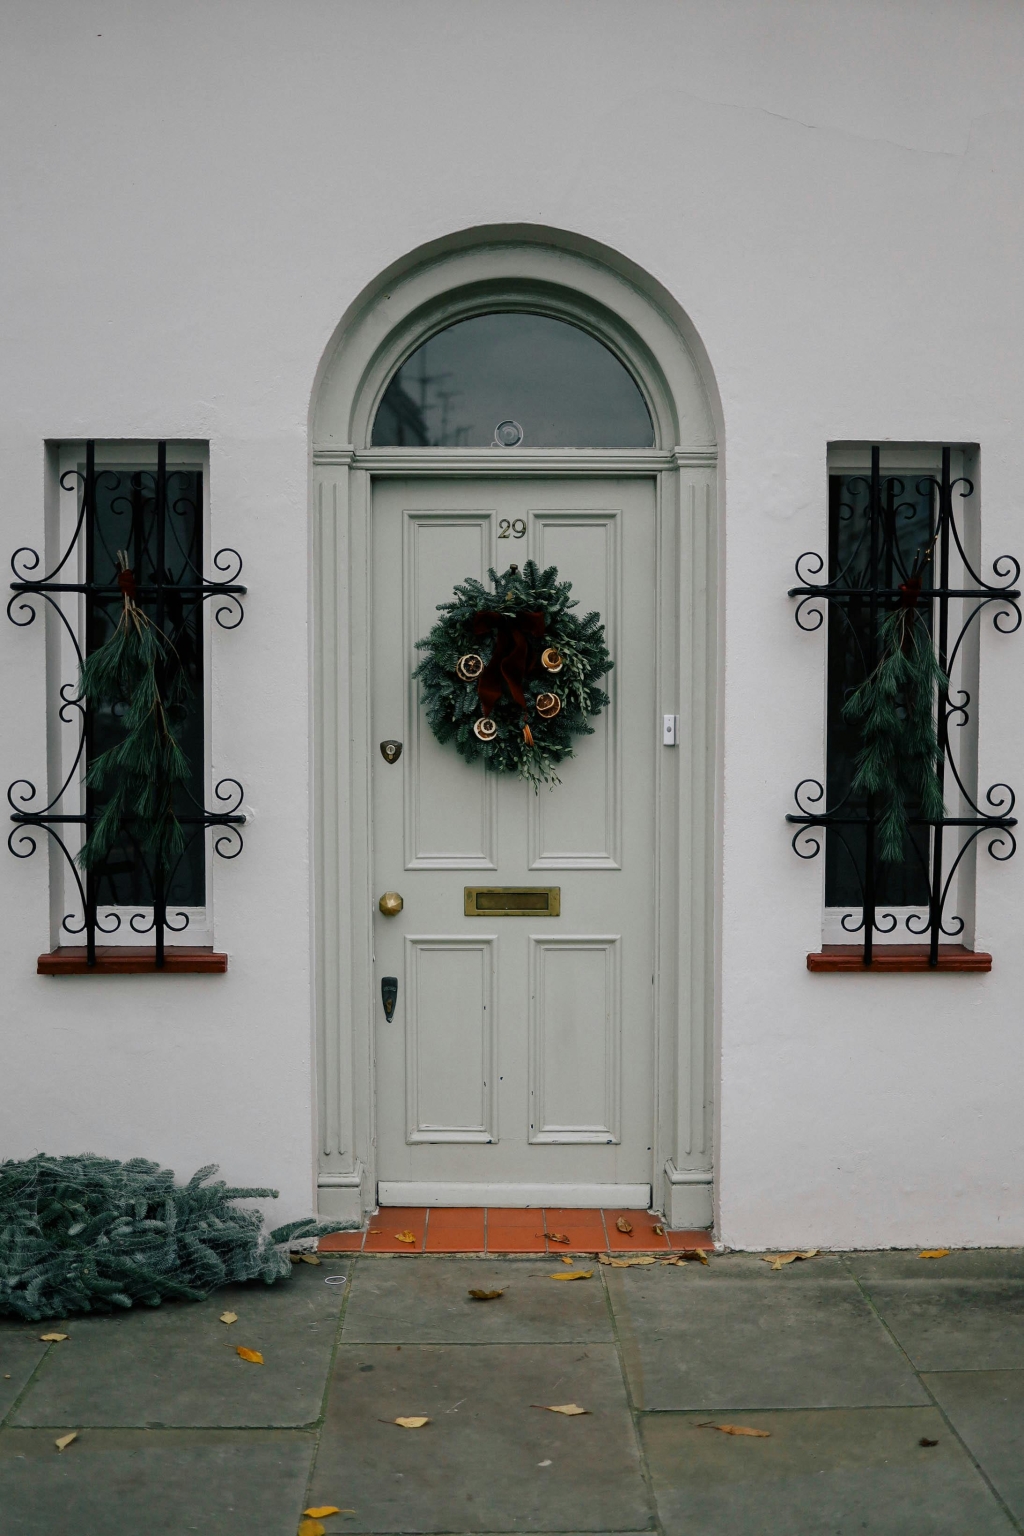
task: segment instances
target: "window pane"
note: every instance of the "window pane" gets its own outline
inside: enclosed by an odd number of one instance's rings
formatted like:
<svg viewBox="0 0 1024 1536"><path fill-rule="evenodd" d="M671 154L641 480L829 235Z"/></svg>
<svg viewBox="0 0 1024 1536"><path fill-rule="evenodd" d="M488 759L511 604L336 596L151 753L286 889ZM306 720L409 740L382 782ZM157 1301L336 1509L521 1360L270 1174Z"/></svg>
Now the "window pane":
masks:
<svg viewBox="0 0 1024 1536"><path fill-rule="evenodd" d="M521 427L523 447L653 447L654 433L646 404L632 376L607 347L576 326L538 314L509 312L480 316L454 324L425 342L394 375L377 410L372 436L372 446L435 446L484 447L493 445L498 425L512 423L498 436L502 446L518 446L515 426Z"/></svg>
<svg viewBox="0 0 1024 1536"><path fill-rule="evenodd" d="M893 536L876 555L877 579L872 583L868 476L834 475L829 480L829 581L843 587L896 589L914 566L914 554L929 547L932 527L932 489L918 490L921 472L883 478L882 494ZM843 705L864 679L872 651L870 606L866 590L863 600L857 596L829 604L827 724L827 805L834 810L843 802L843 814L866 815L866 798L851 791L860 744L858 728L843 719ZM852 907L861 905L867 843L863 827L848 826L826 833L826 907ZM907 857L899 865L875 861L876 902L892 906L928 906L929 828L909 828ZM922 585L933 585L931 561L922 570ZM875 626L896 603L880 603ZM923 604L919 611L929 624L931 604ZM910 815L920 810L910 802Z"/></svg>
<svg viewBox="0 0 1024 1536"><path fill-rule="evenodd" d="M188 680L190 697L171 720L191 769L191 782L178 793L174 810L179 817L197 815L203 800L203 689L202 608L196 593L178 592L174 588L198 584L202 567L202 472L197 469L167 469L165 507L157 509L157 471L121 466L96 470L95 516L87 530L87 579L99 585L116 585L118 550L125 550L136 580L139 605L167 637ZM126 838L112 848L107 860L96 868L98 904L148 906L153 904L153 887L144 857L133 839ZM201 907L205 905L205 838L201 827L185 825L186 849L167 883L167 903ZM92 653L112 634L122 610L121 597L94 594L87 606L86 651ZM87 758L89 762L122 738L122 705L109 709L91 709L87 715ZM161 531L163 540L164 612L159 615L154 594L145 591L156 583ZM100 812L111 790L87 789L88 813Z"/></svg>

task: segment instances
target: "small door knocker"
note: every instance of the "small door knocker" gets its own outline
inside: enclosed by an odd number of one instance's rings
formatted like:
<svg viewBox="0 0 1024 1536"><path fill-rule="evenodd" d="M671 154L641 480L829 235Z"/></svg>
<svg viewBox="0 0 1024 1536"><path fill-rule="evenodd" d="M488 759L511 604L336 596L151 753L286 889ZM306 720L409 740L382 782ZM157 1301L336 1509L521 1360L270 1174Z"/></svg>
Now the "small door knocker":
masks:
<svg viewBox="0 0 1024 1536"><path fill-rule="evenodd" d="M381 982L381 995L386 1021L390 1023L394 1015L398 992L398 978L393 976L384 976Z"/></svg>
<svg viewBox="0 0 1024 1536"><path fill-rule="evenodd" d="M399 741L390 739L383 741L379 744L381 753L386 762L390 764L397 762L401 755L403 744Z"/></svg>

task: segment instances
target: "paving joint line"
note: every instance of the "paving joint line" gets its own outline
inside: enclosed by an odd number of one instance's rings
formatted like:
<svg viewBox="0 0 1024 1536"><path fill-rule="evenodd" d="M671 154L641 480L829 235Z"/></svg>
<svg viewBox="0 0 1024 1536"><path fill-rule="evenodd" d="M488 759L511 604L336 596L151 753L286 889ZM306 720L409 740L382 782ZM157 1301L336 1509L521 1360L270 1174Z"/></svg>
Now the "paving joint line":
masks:
<svg viewBox="0 0 1024 1536"><path fill-rule="evenodd" d="M209 1433L228 1434L271 1433L291 1436L310 1435L316 1428L318 1420L295 1425L257 1424L232 1425L183 1423L179 1424L156 1423L140 1424L105 1424L89 1423L79 1419L65 1423L30 1425L3 1424L3 1432L13 1434L49 1433L55 1430L77 1429L81 1433L134 1433L152 1435L187 1433L205 1434Z"/></svg>
<svg viewBox="0 0 1024 1536"><path fill-rule="evenodd" d="M653 1529L661 1536L666 1536L640 1429L640 1413L635 1404L626 1367L617 1317L607 1283L607 1276L602 1265L599 1275L611 1327L614 1346L622 1380L624 1393L636 1444L639 1467L649 1502L653 1523Z"/></svg>
<svg viewBox="0 0 1024 1536"><path fill-rule="evenodd" d="M872 1296L859 1275L854 1272L847 1255L841 1254L841 1259L870 1310L904 1359L912 1373L947 1427L950 1433L962 1449L1016 1532L1024 1532L1024 1526L1020 1523L986 1471L958 1431L942 1405L923 1378L909 1354L877 1307Z"/></svg>
<svg viewBox="0 0 1024 1536"><path fill-rule="evenodd" d="M346 1315L354 1284L355 1272L362 1251L355 1250L348 1255L347 1276L340 1307L322 1395L319 1415L313 1423L313 1448L302 1503L304 1509L311 1503L311 1491L319 1454L321 1436L326 1417L328 1400L332 1385Z"/></svg>
<svg viewBox="0 0 1024 1536"><path fill-rule="evenodd" d="M17 1427L9 1423L10 1418L17 1410L35 1383L38 1374L54 1349L60 1346L55 1343L49 1343L28 1377L22 1389L15 1398L0 1423L0 1428ZM41 1325L45 1325L46 1320L41 1320Z"/></svg>

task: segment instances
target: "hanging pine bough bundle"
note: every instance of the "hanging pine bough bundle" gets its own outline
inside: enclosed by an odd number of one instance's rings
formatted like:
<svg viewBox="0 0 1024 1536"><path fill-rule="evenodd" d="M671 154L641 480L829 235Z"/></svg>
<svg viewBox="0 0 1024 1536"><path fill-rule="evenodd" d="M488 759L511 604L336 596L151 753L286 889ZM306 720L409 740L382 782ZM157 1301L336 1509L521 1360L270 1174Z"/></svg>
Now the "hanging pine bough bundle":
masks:
<svg viewBox="0 0 1024 1536"><path fill-rule="evenodd" d="M201 1168L184 1187L174 1184L174 1172L142 1159L121 1162L91 1155L53 1158L41 1155L25 1161L0 1163L0 1313L33 1321L48 1317L132 1307L136 1303L155 1306L168 1299L199 1301L225 1283L261 1279L268 1285L291 1273L287 1241L333 1228L310 1221L292 1222L264 1235L259 1210L234 1208L234 1200L276 1198L276 1190L228 1187L222 1182L206 1183L217 1167Z"/></svg>
<svg viewBox="0 0 1024 1536"><path fill-rule="evenodd" d="M113 789L77 859L85 869L100 865L123 834L134 831L143 852L153 857L155 864L165 875L184 849L184 832L174 812L175 791L190 780L190 767L172 724L172 715L181 715L190 694L188 681L173 646L137 604L135 580L124 551L117 551L117 581L123 595L123 607L113 634L83 661L79 692L93 711L123 705L123 739L91 761L87 775L88 787L101 790L110 782Z"/></svg>
<svg viewBox="0 0 1024 1536"><path fill-rule="evenodd" d="M875 796L882 806L877 825L879 858L886 863L900 863L905 857L909 810L912 803L924 818L938 820L946 814L938 770L942 755L936 735L934 713L936 691L947 691L948 680L939 667L928 626L916 603L923 583L917 570L900 588L900 606L883 618L878 631L879 658L875 668L843 706L844 718L860 727L862 744L856 759L853 790Z"/></svg>
<svg viewBox="0 0 1024 1536"><path fill-rule="evenodd" d="M490 569L491 591L471 577L455 587L453 600L437 605L442 617L416 646L427 653L413 675L420 682L429 725L440 744L452 741L467 762L481 758L489 769L515 773L538 788L541 782L558 783L557 765L573 754L573 737L594 733L589 721L610 702L598 682L612 667L600 617L595 611L580 619L570 611L579 605L570 598L571 583L559 580L556 566L541 572L532 559L520 570L513 564L502 577Z"/></svg>

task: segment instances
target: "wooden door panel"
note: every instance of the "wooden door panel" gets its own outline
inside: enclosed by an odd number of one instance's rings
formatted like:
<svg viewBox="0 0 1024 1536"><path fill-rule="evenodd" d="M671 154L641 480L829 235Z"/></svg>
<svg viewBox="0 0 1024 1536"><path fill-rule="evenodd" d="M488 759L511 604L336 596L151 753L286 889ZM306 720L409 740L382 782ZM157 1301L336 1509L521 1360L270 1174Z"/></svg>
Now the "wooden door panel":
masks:
<svg viewBox="0 0 1024 1536"><path fill-rule="evenodd" d="M494 511L404 511L402 566L404 649L407 668L408 710L405 734L410 750L404 777L405 869L496 869L496 786L493 775L483 775L473 766L465 763L452 748L440 745L431 733L412 674L423 655L414 648L437 620L437 603L450 594L455 583L471 575L485 583L492 558L495 516Z"/></svg>

